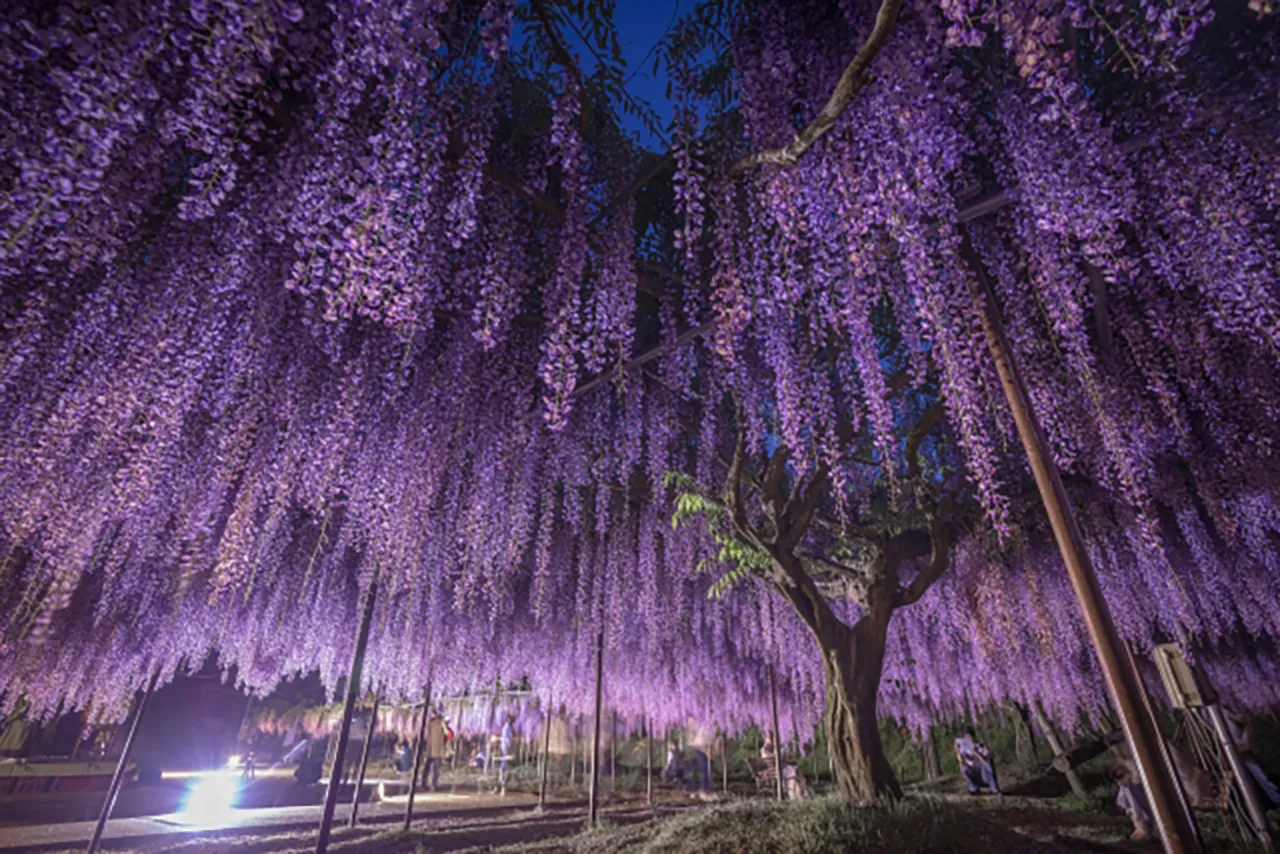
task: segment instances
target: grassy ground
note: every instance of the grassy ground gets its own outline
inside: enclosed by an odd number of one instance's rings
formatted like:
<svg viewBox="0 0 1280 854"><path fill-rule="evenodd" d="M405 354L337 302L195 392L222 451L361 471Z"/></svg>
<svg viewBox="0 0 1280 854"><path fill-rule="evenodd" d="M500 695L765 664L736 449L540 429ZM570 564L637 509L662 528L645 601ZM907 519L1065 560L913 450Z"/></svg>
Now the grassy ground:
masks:
<svg viewBox="0 0 1280 854"><path fill-rule="evenodd" d="M1158 854L1159 843L1130 844L1130 824L1115 808L1108 757L1100 757L1080 769L1090 790L1087 797L969 797L946 750L939 750L944 777L921 785L919 752L906 743L890 743L890 753L913 793L905 802L850 811L829 795L831 786L824 752L816 751L801 761L816 797L800 803L777 804L757 791L745 764L759 750L750 740L733 745L730 755L730 797L705 809L685 791L660 786L656 813L644 805L643 743L626 745L618 754L617 792L605 809L600 829L582 833L585 790L579 766L575 786L568 786L568 763L553 764L551 779L554 804L541 816L524 809L509 809L499 814L425 818L409 834L375 827L336 829L329 849L337 854L436 854L455 851L513 854L660 854L790 852L862 852L868 854L895 852L994 852L1002 854L1096 851ZM306 853L315 849L314 829L230 838L176 841L125 850L139 854L225 852L229 854ZM1008 757L996 761L1005 791L1054 796L1039 780L1049 760L1043 744L1024 768ZM1213 854L1240 854L1254 850L1236 843L1221 817L1198 815ZM441 781L461 794L488 790L493 780L469 769L446 770ZM536 765L516 765L511 772L512 789L537 791ZM719 791L721 767L717 759L713 780ZM998 745L1004 754L1012 754L1012 742ZM610 789L606 772L601 781L606 794ZM1065 779L1053 781L1065 794Z"/></svg>
<svg viewBox="0 0 1280 854"><path fill-rule="evenodd" d="M784 804L763 800L737 801L629 827L606 828L564 839L492 849L503 854L689 854L696 852L725 852L729 854L764 854L768 852L796 852L802 854L920 852L959 854L963 852L1043 852L1047 854L1085 850L1108 850L1079 840L1055 840L1052 833L1039 837L1024 835L999 822L978 803L956 803L939 799L918 798L851 811L831 796Z"/></svg>
<svg viewBox="0 0 1280 854"><path fill-rule="evenodd" d="M567 837L503 847L471 849L468 854L492 851L498 854L659 854L805 852L810 854L916 852L939 854L978 852L1057 854L1082 851L1157 854L1161 849L1159 842L1130 843L1131 825L1125 817L1101 810L1092 798L1050 800L1012 797L916 796L901 802L850 811L831 795L784 805L761 799L731 801L717 806L624 826L606 824L598 830ZM1258 848L1240 841L1221 817L1200 815L1198 819L1209 850L1215 854L1256 854ZM417 854L436 850L425 844Z"/></svg>
<svg viewBox="0 0 1280 854"><path fill-rule="evenodd" d="M782 804L762 797L734 797L706 808L686 796L666 792L656 811L648 808L640 797L618 798L605 808L599 829L582 833L584 803L558 803L542 815L520 808L496 814L434 818L417 824L407 835L397 829L335 828L330 850L336 854L439 854L443 852L514 854L757 854L780 852L807 854L926 852L933 854L963 854L970 852L1062 854L1069 852L1128 852L1132 854L1159 854L1158 842L1129 843L1130 825L1125 817L1105 812L1094 799L1050 799L954 795L912 796L902 802L850 810L830 795ZM304 854L315 849L315 829L214 839L191 838L111 850L142 854L266 854L271 851ZM1213 854L1245 854L1256 850L1236 842L1220 818L1201 815L1200 821Z"/></svg>

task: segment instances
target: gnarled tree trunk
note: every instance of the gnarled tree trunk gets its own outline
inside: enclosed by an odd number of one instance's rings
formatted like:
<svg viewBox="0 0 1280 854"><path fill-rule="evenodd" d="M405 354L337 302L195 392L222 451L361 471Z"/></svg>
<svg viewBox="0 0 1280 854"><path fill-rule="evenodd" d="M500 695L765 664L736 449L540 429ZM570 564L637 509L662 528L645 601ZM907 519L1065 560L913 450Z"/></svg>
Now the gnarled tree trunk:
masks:
<svg viewBox="0 0 1280 854"><path fill-rule="evenodd" d="M863 805L882 797L901 798L901 786L883 750L877 720L877 697L883 666L888 615L879 616L873 613L851 628L844 626L829 626L819 637L823 657L826 682L824 723L834 765L836 785L842 798L850 804Z"/></svg>

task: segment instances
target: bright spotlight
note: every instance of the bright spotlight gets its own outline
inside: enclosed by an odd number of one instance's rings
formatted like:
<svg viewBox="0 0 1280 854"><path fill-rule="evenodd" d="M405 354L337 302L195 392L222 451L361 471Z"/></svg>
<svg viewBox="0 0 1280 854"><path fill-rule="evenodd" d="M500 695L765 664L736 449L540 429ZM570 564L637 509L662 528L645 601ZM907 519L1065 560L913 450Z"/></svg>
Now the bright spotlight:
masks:
<svg viewBox="0 0 1280 854"><path fill-rule="evenodd" d="M190 825L208 827L230 823L235 817L234 805L239 793L238 779L228 773L212 773L201 778L191 787L182 814L184 821Z"/></svg>
<svg viewBox="0 0 1280 854"><path fill-rule="evenodd" d="M238 755L231 755L226 763L226 767L232 769L238 768L241 763L241 757Z"/></svg>

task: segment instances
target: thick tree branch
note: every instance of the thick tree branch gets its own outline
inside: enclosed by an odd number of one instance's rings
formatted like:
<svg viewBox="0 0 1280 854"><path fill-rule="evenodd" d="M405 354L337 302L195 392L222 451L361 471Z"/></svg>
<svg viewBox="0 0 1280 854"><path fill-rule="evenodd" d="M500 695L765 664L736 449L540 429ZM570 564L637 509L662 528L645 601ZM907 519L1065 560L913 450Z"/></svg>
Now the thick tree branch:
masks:
<svg viewBox="0 0 1280 854"><path fill-rule="evenodd" d="M931 561L912 581L908 586L900 591L897 597L896 607L900 607L915 604L924 594L945 572L949 565L951 549L950 535L946 524L936 517L931 524L930 536L931 546Z"/></svg>
<svg viewBox="0 0 1280 854"><path fill-rule="evenodd" d="M741 421L742 411L739 403L737 407L739 418L739 426L736 432L734 455L728 470L723 500L729 511L729 517L738 534L747 538L753 534L742 499L741 483L745 457L745 431Z"/></svg>
<svg viewBox="0 0 1280 854"><path fill-rule="evenodd" d="M782 488L786 463L790 452L785 444L779 444L769 459L761 484L760 489L774 523L780 523L784 513L786 500Z"/></svg>
<svg viewBox="0 0 1280 854"><path fill-rule="evenodd" d="M864 570L832 559L823 555L801 555L802 559L823 565L841 575L853 579L864 579L868 576Z"/></svg>
<svg viewBox="0 0 1280 854"><path fill-rule="evenodd" d="M790 551L800 544L809 529L826 489L829 473L827 466L823 463L811 476L804 488L799 501L788 507L783 519L779 520L779 533L778 540L779 548L785 548Z"/></svg>
<svg viewBox="0 0 1280 854"><path fill-rule="evenodd" d="M905 448L905 457L908 462L908 479L914 480L919 478L921 474L921 468L918 455L919 447L933 427L945 417L945 408L940 401L935 401L924 410L919 421L909 436Z"/></svg>
<svg viewBox="0 0 1280 854"><path fill-rule="evenodd" d="M730 174L736 174L766 163L787 166L794 165L813 144L831 128L854 98L871 81L867 69L888 39L902 6L902 0L882 0L871 34L842 74L828 102L814 119L794 137L792 141L783 147L762 150L741 158L730 166Z"/></svg>
<svg viewBox="0 0 1280 854"><path fill-rule="evenodd" d="M787 599L814 635L820 637L836 627L847 628L835 615L814 579L804 570L799 557L791 553L774 550L773 562L782 575L774 584L775 589Z"/></svg>

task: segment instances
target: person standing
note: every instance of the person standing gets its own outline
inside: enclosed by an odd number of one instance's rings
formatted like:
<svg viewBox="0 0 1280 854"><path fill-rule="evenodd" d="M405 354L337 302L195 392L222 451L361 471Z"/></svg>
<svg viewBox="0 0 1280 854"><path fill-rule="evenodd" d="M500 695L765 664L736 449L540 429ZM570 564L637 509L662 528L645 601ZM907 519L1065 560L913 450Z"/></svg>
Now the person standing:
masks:
<svg viewBox="0 0 1280 854"><path fill-rule="evenodd" d="M427 733L427 764L424 770L424 783L427 790L433 792L438 791L440 770L442 761L446 754L448 734L442 706L437 706L428 722Z"/></svg>
<svg viewBox="0 0 1280 854"><path fill-rule="evenodd" d="M498 786L497 793L503 796L506 794L508 763L511 757L514 739L514 725L516 718L516 711L509 711L500 734L499 743L499 752Z"/></svg>
<svg viewBox="0 0 1280 854"><path fill-rule="evenodd" d="M710 730L698 723L692 717L688 719L687 738L687 745L693 752L695 760L698 766L700 778L700 790L705 794L711 793L713 789L709 752L711 749L714 738Z"/></svg>
<svg viewBox="0 0 1280 854"><path fill-rule="evenodd" d="M685 776L684 765L684 756L674 738L668 737L666 744L667 751L665 764L661 776L662 781L669 784L678 783L683 785Z"/></svg>
<svg viewBox="0 0 1280 854"><path fill-rule="evenodd" d="M1118 786L1118 791L1115 803L1120 810L1130 818L1133 828L1131 840L1136 842L1145 841L1151 837L1153 822L1150 807L1142 787L1138 769L1127 750L1127 743L1122 743L1116 746L1118 757L1115 764L1114 773Z"/></svg>
<svg viewBox="0 0 1280 854"><path fill-rule="evenodd" d="M955 740L955 753L970 794L978 794L981 787L985 786L994 794L1000 794L989 750L977 740L975 732L972 728L967 728L962 736Z"/></svg>
<svg viewBox="0 0 1280 854"><path fill-rule="evenodd" d="M251 748L245 755L242 773L242 779L248 781L256 780L256 764L254 752Z"/></svg>

